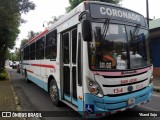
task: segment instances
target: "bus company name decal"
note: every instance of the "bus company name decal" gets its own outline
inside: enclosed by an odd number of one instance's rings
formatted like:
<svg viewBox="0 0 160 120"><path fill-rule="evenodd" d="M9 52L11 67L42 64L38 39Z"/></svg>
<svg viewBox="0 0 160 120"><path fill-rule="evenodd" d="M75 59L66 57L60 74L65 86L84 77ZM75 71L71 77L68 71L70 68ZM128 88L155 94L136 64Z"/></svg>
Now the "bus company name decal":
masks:
<svg viewBox="0 0 160 120"><path fill-rule="evenodd" d="M134 13L132 13L130 12L117 9L106 7L107 8L103 7L100 7L100 12L102 15L106 15L111 16L118 17L126 19L134 20L139 22L140 20L140 16Z"/></svg>

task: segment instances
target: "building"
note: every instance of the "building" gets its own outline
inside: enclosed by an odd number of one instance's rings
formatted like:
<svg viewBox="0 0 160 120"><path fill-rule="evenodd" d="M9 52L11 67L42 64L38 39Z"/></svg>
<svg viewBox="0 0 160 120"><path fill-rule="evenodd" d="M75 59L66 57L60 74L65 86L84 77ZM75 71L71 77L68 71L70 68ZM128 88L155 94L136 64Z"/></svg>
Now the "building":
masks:
<svg viewBox="0 0 160 120"><path fill-rule="evenodd" d="M160 77L160 18L158 19L156 19L149 22L150 35L151 39L151 46L152 58L154 69L153 75L157 77Z"/></svg>

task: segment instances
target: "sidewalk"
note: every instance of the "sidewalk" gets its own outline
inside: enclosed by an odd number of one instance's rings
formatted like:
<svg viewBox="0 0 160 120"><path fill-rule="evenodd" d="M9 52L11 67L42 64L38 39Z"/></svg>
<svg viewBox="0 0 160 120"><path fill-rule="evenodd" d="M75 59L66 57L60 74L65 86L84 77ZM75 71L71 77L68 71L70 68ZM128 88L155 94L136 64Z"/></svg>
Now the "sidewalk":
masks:
<svg viewBox="0 0 160 120"><path fill-rule="evenodd" d="M159 77L155 77L153 78L154 90L156 92L160 92L160 78Z"/></svg>
<svg viewBox="0 0 160 120"><path fill-rule="evenodd" d="M0 80L0 112L1 110L0 115L0 120L22 120L22 118L16 118L18 117L14 118L1 118L2 114L1 116L1 112L5 112L6 110L6 112L13 111L18 111L19 107L18 109L18 104L16 102L16 98L17 98L14 91L12 84L10 79L6 79L8 80Z"/></svg>
<svg viewBox="0 0 160 120"><path fill-rule="evenodd" d="M13 92L11 86L11 82L8 80L4 80L6 81L0 81L0 111L7 111L5 110L15 111L16 109L14 97Z"/></svg>

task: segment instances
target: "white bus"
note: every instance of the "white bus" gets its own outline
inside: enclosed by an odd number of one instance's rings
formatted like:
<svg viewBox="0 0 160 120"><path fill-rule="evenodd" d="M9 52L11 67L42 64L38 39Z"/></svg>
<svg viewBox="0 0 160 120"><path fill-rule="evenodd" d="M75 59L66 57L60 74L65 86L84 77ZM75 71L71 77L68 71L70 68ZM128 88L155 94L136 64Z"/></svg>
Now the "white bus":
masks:
<svg viewBox="0 0 160 120"><path fill-rule="evenodd" d="M31 40L21 48L21 61L24 75L27 82L32 81L49 93L51 99L54 104L57 105L61 102L63 102L80 113L82 116L89 117L99 117L125 110L134 107L135 105L142 104L149 101L151 98L153 87L152 78L153 67L150 59L149 38L148 27L145 18L138 13L112 4L92 1L84 1L74 9L43 32Z"/></svg>

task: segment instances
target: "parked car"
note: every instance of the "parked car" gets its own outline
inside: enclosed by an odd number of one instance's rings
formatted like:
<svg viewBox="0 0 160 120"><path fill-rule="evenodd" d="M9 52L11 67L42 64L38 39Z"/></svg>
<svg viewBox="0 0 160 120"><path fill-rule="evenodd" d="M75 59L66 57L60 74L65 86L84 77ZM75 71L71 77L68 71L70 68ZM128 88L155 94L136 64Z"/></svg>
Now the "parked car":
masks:
<svg viewBox="0 0 160 120"><path fill-rule="evenodd" d="M13 61L12 66L13 69L17 69L17 67L19 63L18 61Z"/></svg>

